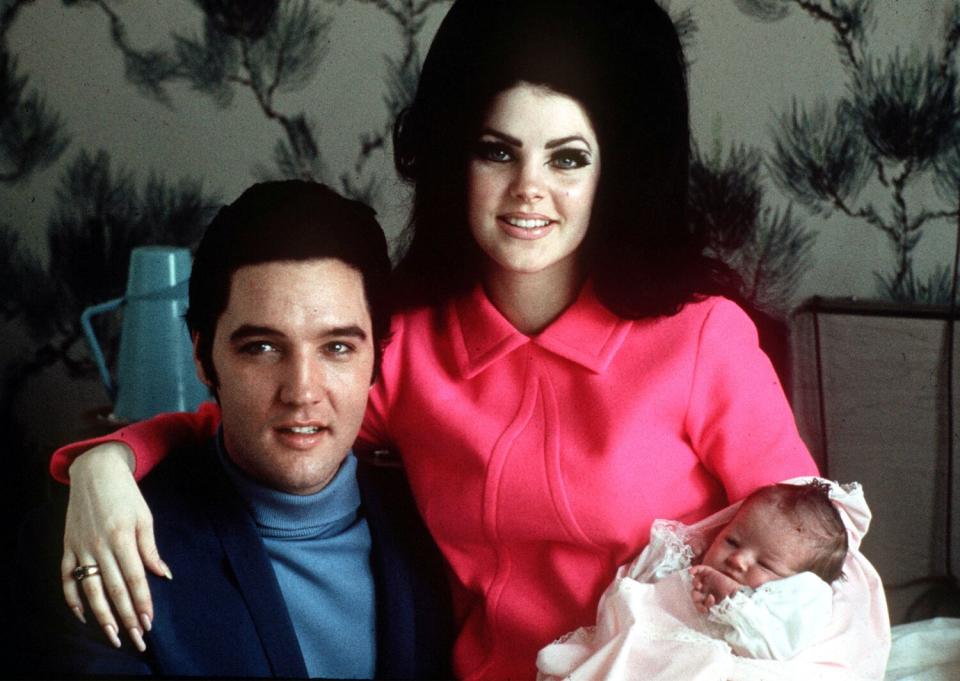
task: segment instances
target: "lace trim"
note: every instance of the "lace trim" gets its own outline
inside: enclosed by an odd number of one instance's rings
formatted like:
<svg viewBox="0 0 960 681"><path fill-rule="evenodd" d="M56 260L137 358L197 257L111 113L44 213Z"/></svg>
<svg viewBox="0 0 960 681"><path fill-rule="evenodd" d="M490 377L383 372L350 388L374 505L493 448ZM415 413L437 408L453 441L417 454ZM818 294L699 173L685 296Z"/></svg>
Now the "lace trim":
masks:
<svg viewBox="0 0 960 681"><path fill-rule="evenodd" d="M677 521L657 519L652 524L649 544L627 570L625 575L639 582L655 582L670 574L689 568L696 554L690 543L694 535L689 531L689 527Z"/></svg>
<svg viewBox="0 0 960 681"><path fill-rule="evenodd" d="M716 618L723 618L723 623L726 623L730 616L731 610L738 610L742 609L749 599L753 591L747 587L745 587L711 607L710 614L711 619Z"/></svg>
<svg viewBox="0 0 960 681"><path fill-rule="evenodd" d="M551 645L561 645L569 642L573 639L577 639L574 643L588 641L594 639L594 633L596 629L596 625L589 625L568 632L556 639Z"/></svg>

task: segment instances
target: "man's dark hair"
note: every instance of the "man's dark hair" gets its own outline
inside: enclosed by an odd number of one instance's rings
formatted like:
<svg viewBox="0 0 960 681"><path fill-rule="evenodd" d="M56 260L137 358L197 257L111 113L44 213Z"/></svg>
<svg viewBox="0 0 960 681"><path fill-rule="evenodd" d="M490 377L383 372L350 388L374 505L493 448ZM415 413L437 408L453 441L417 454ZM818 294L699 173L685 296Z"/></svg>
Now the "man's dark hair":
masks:
<svg viewBox="0 0 960 681"><path fill-rule="evenodd" d="M372 209L360 202L346 199L322 184L297 180L258 183L244 191L238 199L221 209L210 223L199 245L193 263L189 287L189 306L186 317L188 329L197 335L198 357L208 377L216 386L217 378L212 359L212 345L218 319L227 307L233 273L242 267L277 261L300 261L328 258L337 259L354 268L362 275L365 296L371 318L374 352L374 378L379 370L383 347L388 339L391 313L389 288L391 268L385 237Z"/></svg>
<svg viewBox="0 0 960 681"><path fill-rule="evenodd" d="M479 280L482 255L467 227L467 168L475 152L484 116L496 95L522 82L541 86L574 99L584 108L597 135L602 163L589 229L583 245L585 269L602 304L621 317L635 319L674 313L702 295L735 293L735 275L720 262L703 256L706 235L692 232L687 220L690 138L685 59L678 34L668 14L653 0L457 0L443 21L425 59L415 98L394 126L394 158L397 171L414 186L413 210L405 238L407 250L396 271L405 307L437 303L470 289Z"/></svg>
<svg viewBox="0 0 960 681"><path fill-rule="evenodd" d="M751 503L768 503L797 521L797 531L804 533L804 538L814 550L812 559L800 570L812 572L829 584L842 576L842 569L848 550L848 539L846 530L839 512L829 497L830 486L818 479L802 485L778 484L760 488L746 498L743 507Z"/></svg>

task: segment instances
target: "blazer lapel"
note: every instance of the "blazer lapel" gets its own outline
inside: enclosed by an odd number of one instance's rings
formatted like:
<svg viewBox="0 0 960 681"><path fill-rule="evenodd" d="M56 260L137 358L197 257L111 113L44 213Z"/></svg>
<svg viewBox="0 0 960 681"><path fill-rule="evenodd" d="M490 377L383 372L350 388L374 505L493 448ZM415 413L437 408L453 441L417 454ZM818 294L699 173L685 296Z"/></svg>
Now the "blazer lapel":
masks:
<svg viewBox="0 0 960 681"><path fill-rule="evenodd" d="M420 519L407 485L403 469L371 462L359 457L357 475L364 512L372 537L371 565L376 586L377 602L377 678L446 678L452 676L449 664L454 629L446 573L442 559Z"/></svg>
<svg viewBox="0 0 960 681"><path fill-rule="evenodd" d="M211 521L249 610L275 676L304 678L308 676L297 638L271 564L251 518L215 459L216 453L212 452L214 460L207 463L216 466L212 476L214 484L207 489Z"/></svg>

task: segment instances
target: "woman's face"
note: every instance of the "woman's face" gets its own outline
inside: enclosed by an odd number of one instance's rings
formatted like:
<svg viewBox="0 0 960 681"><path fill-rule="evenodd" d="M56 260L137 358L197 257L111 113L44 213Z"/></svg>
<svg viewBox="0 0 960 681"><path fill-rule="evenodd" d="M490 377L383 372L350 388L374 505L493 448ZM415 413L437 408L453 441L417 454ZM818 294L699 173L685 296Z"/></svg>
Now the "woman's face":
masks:
<svg viewBox="0 0 960 681"><path fill-rule="evenodd" d="M495 96L488 109L469 164L468 177L468 217L472 235L486 257L492 273L552 273L559 277L578 276L577 255L588 229L594 197L600 173L600 151L594 129L584 109L576 100L541 86L521 83Z"/></svg>

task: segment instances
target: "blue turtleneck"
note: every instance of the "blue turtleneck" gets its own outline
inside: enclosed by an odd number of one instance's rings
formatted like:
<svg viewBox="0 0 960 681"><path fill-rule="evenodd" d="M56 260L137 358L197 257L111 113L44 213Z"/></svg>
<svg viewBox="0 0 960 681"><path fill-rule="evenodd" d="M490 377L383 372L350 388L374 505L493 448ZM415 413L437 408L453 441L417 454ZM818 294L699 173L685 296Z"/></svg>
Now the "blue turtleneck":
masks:
<svg viewBox="0 0 960 681"><path fill-rule="evenodd" d="M370 565L371 537L366 521L359 513L360 499L356 478L356 458L349 454L334 477L323 490L311 495L295 495L268 488L248 477L223 453L222 436L218 438L220 456L228 475L246 504L270 558L296 633L310 677L373 678L376 664L374 583Z"/></svg>

